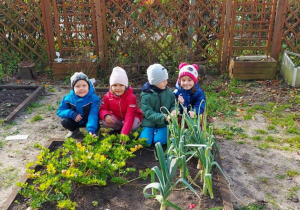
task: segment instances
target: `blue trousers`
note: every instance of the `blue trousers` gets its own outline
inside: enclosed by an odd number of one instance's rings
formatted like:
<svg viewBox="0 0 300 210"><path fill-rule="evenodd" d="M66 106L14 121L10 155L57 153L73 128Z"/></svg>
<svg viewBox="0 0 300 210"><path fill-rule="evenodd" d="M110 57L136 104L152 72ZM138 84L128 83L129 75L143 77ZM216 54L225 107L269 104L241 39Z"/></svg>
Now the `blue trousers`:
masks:
<svg viewBox="0 0 300 210"><path fill-rule="evenodd" d="M142 131L141 131L139 139L140 138L146 138L147 140L147 144L151 145L153 143L161 142L162 145L167 144L167 127L159 128L157 128L143 127Z"/></svg>

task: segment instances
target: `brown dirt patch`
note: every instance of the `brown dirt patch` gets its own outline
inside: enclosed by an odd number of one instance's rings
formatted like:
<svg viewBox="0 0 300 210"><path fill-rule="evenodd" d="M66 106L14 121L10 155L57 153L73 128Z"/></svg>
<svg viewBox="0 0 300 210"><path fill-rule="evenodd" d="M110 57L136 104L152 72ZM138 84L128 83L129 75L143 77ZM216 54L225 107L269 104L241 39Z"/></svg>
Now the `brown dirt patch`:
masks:
<svg viewBox="0 0 300 210"><path fill-rule="evenodd" d="M2 88L4 89L0 89L0 99L1 97L0 104L0 118L4 118L6 117L24 101L27 97L31 95L32 92L34 92L34 89L16 89Z"/></svg>

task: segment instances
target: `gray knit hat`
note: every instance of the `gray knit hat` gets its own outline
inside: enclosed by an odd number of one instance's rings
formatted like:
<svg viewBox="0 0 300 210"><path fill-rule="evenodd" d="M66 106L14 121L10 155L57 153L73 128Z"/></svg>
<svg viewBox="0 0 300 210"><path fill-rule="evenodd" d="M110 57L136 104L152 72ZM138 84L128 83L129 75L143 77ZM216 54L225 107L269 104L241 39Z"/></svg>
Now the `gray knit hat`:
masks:
<svg viewBox="0 0 300 210"><path fill-rule="evenodd" d="M71 82L71 86L73 90L75 85L79 80L83 80L87 82L89 86L89 80L87 76L82 72L75 72L73 76L70 78Z"/></svg>
<svg viewBox="0 0 300 210"><path fill-rule="evenodd" d="M147 72L148 80L151 85L156 85L168 79L168 74L167 69L160 64L153 64L148 67Z"/></svg>

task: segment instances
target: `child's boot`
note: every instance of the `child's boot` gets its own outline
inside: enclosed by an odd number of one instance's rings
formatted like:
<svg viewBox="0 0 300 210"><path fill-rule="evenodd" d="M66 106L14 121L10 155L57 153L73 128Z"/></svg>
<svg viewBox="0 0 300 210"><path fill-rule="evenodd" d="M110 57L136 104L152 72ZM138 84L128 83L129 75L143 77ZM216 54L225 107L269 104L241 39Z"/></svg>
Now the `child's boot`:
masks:
<svg viewBox="0 0 300 210"><path fill-rule="evenodd" d="M73 131L69 131L65 137L66 138L71 138L69 137L74 138L80 133L80 129L78 127L77 129Z"/></svg>

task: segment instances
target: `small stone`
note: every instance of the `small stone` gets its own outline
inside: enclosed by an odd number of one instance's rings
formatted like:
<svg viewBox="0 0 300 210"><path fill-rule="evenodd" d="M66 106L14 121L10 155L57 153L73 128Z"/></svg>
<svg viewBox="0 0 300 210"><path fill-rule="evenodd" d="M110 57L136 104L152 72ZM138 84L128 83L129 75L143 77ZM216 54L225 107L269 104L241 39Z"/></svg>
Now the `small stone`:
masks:
<svg viewBox="0 0 300 210"><path fill-rule="evenodd" d="M299 202L299 199L296 195L292 197L294 198L291 199L292 202L297 203Z"/></svg>

